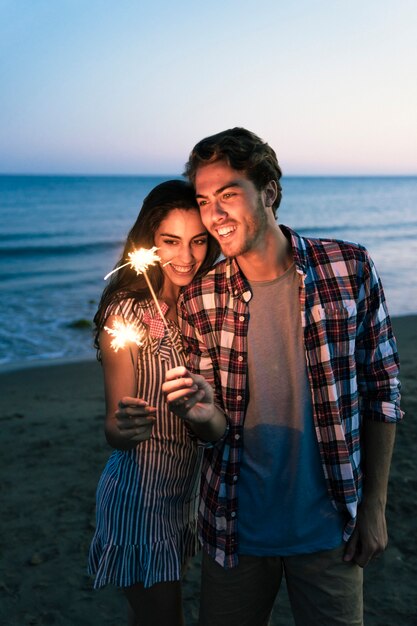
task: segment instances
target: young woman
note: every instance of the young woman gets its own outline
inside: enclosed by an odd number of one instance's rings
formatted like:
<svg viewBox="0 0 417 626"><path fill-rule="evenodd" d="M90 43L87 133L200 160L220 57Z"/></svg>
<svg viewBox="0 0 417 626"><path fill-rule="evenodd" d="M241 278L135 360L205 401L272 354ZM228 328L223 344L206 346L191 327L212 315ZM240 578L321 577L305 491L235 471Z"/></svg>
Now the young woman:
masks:
<svg viewBox="0 0 417 626"><path fill-rule="evenodd" d="M189 284L196 275L206 272L218 257L219 249L202 224L192 188L184 181L174 180L157 185L146 197L138 217L128 236L122 256L116 267L122 266L132 249L157 247L161 263L150 267L147 272L169 327L168 333L158 313L145 279L128 266L113 274L111 281L104 291L94 320L96 325L96 346L103 366L106 407L105 435L114 450L99 481L97 492L97 524L89 555L89 572L95 576L95 588L113 584L123 588L130 605L130 624L176 626L183 624L181 594L181 575L184 564L198 549L196 530L200 459L196 445L189 437L182 421L169 411L161 393L161 386L167 370L186 361L177 324L176 305L180 288ZM112 329L115 322L129 323L145 333L144 345L138 346L134 342L116 352L111 346L112 337L104 327Z"/></svg>

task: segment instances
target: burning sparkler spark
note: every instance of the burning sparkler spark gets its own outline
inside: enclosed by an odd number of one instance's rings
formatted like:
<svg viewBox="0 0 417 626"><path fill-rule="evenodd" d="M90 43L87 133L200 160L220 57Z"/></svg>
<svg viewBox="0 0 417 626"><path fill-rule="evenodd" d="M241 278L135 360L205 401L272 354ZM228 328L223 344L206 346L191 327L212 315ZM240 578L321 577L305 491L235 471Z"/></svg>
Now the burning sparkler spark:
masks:
<svg viewBox="0 0 417 626"><path fill-rule="evenodd" d="M130 264L137 274L144 273L148 270L149 267L155 265L156 263L161 261L160 257L155 252L159 249L155 246L150 249L141 248L127 255L130 257Z"/></svg>
<svg viewBox="0 0 417 626"><path fill-rule="evenodd" d="M104 325L104 328L113 338L110 345L116 353L119 349L123 349L128 343L134 343L139 347L143 345L144 333L132 324L122 322L118 320L114 320L112 329Z"/></svg>
<svg viewBox="0 0 417 626"><path fill-rule="evenodd" d="M142 248L127 254L130 260L126 263L116 268L107 274L104 278L105 281L112 274L129 265L135 270L138 275L146 272L150 266L154 265L162 260L160 258L155 252L159 249L155 246L150 249Z"/></svg>

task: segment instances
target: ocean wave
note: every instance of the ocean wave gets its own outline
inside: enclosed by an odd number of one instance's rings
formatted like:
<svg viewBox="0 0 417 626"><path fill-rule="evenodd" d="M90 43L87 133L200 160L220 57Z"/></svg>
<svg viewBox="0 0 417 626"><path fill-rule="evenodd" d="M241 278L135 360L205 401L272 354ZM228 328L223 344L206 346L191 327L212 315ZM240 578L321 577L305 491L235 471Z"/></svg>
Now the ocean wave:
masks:
<svg viewBox="0 0 417 626"><path fill-rule="evenodd" d="M53 239L52 238L71 236L71 233L59 233L37 232L28 232L26 233L0 233L0 243L4 242L26 240Z"/></svg>
<svg viewBox="0 0 417 626"><path fill-rule="evenodd" d="M69 255L73 256L84 255L89 255L118 248L122 248L124 242L120 241L109 241L85 243L43 245L32 245L24 246L20 245L0 247L0 258L15 256L16 257L43 257Z"/></svg>
<svg viewBox="0 0 417 626"><path fill-rule="evenodd" d="M297 232L304 234L309 233L305 236L322 237L327 234L334 236L337 233L342 233L342 239L346 239L343 233L350 232L356 232L361 233L362 238L367 226L362 223L348 223L350 224L332 225L294 225L293 229ZM417 220L408 222L394 222L390 223L386 222L380 225L380 235L385 237L389 236L390 241L393 237L400 238L411 238L416 236L417 228ZM368 226L372 229L371 233L373 237L378 235L378 224L373 223ZM398 231L400 227L401 232Z"/></svg>
<svg viewBox="0 0 417 626"><path fill-rule="evenodd" d="M309 238L330 239L340 240L365 245L366 241L370 246L370 242L377 243L389 241L391 245L395 242L412 242L416 240L417 234L417 227L408 232L395 233L384 226L378 230L374 229L365 234L364 229L350 227L337 229L335 228L310 228L300 227L295 230L301 235Z"/></svg>

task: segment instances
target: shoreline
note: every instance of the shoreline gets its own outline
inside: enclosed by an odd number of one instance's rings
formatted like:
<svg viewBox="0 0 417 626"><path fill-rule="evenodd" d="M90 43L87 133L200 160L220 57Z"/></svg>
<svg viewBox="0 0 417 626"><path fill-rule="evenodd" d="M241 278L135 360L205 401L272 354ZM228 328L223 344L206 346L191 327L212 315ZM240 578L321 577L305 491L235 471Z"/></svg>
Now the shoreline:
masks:
<svg viewBox="0 0 417 626"><path fill-rule="evenodd" d="M98 362L95 355L95 350L92 350L92 355L88 356L86 355L82 357L77 356L59 357L60 358L46 359L36 358L32 360L23 360L6 363L0 363L0 375L23 370L60 366L70 364ZM397 335L396 328L404 325L405 324L415 324L417 327L417 313L407 313L403 315L390 316L395 336Z"/></svg>
<svg viewBox="0 0 417 626"><path fill-rule="evenodd" d="M2 498L0 515L0 623L16 626L52 624L59 626L111 626L126 623L126 608L122 592L110 586L95 592L86 570L88 549L95 528L95 490L103 468L112 450L104 439L104 392L101 367L93 358L88 360L60 360L27 363L28 367L0 370L0 423L2 438L2 453L0 457L0 491ZM389 544L385 553L365 569L365 622L367 626L381 626L388 624L415 625L415 608L410 598L414 597L417 572L417 556L413 543L415 520L417 516L416 478L417 472L417 421L412 418L417 411L417 315L392 318L401 360L402 407L406 414L405 419L398 427L390 477L387 513ZM192 560L183 585L184 606L187 626L196 625L199 600L199 555ZM294 626L284 588L279 594L277 610L272 615L270 626Z"/></svg>
<svg viewBox="0 0 417 626"><path fill-rule="evenodd" d="M73 357L61 357L58 359L37 359L25 361L19 361L0 364L0 375L24 370L51 367L58 367L62 365L76 365L77 363L94 362L96 361L95 356L82 358L84 357L71 356Z"/></svg>

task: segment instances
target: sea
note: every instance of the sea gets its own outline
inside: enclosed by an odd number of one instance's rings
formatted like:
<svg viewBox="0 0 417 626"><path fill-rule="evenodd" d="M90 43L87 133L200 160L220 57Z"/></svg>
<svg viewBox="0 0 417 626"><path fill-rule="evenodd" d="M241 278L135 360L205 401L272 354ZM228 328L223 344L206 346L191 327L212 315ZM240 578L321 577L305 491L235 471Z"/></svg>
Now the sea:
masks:
<svg viewBox="0 0 417 626"><path fill-rule="evenodd" d="M168 177L128 176L4 176L0 177L0 366L2 370L55 361L95 359L91 325L104 284L103 278L114 266L122 251L124 240L140 209L143 199L152 188ZM329 237L358 242L366 246L375 262L383 283L391 316L417 314L417 177L285 177L283 181L283 198L277 219L305 236Z"/></svg>

